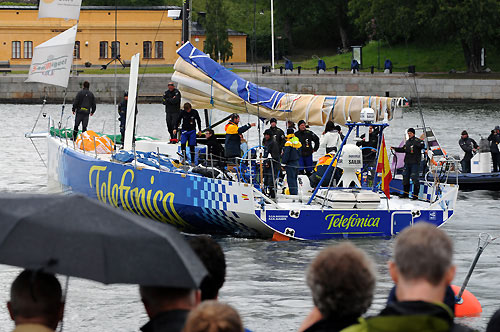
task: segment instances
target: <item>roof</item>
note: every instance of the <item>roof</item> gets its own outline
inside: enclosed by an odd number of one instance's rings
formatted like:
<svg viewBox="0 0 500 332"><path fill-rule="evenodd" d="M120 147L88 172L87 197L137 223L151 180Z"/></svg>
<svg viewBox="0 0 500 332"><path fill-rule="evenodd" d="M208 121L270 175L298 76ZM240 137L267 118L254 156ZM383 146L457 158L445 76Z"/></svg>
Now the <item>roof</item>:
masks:
<svg viewBox="0 0 500 332"><path fill-rule="evenodd" d="M178 9L182 9L182 7L176 6L120 6L114 7L116 6L81 6L81 10L103 10L108 11L117 9L118 10L155 10L159 11L164 10ZM0 5L0 10L38 10L38 6L24 6L4 5Z"/></svg>
<svg viewBox="0 0 500 332"><path fill-rule="evenodd" d="M206 32L202 25L198 22L193 21L191 27L191 35L206 35ZM246 36L246 34L241 32L236 31L231 29L227 29L228 35L232 35L233 36L237 35L242 36Z"/></svg>

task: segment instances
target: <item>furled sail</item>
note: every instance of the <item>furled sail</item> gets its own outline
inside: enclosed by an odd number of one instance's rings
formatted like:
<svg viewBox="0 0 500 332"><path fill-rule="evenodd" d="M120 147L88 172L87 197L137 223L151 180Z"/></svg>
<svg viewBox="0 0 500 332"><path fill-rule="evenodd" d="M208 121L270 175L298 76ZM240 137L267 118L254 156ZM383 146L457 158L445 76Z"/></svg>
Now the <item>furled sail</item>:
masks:
<svg viewBox="0 0 500 332"><path fill-rule="evenodd" d="M65 88L67 87L71 68L73 60L73 53L77 29L77 24L71 28L67 30L47 41L35 47L31 64L26 82L37 82L60 86Z"/></svg>
<svg viewBox="0 0 500 332"><path fill-rule="evenodd" d="M39 2L39 18L56 18L73 19L78 20L80 14L81 0L43 0Z"/></svg>
<svg viewBox="0 0 500 332"><path fill-rule="evenodd" d="M178 85L184 98L190 101L194 108L214 108L233 113L248 113L269 119L273 117L282 120L290 120L296 122L303 119L310 125L323 125L332 118L335 123L344 124L348 121L359 121L361 108L370 107L375 110L377 120L387 119L391 120L400 99L385 97L363 96L334 96L285 93L259 86L242 78L214 61L206 54L195 48L189 41L177 50L179 57L174 66L175 71L172 78Z"/></svg>

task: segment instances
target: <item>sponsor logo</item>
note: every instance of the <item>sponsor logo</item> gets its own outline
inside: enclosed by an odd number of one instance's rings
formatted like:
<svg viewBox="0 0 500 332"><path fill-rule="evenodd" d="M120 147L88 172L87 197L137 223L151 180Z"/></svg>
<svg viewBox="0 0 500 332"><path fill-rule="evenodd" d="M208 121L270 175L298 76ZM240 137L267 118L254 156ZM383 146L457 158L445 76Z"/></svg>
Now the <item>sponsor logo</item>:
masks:
<svg viewBox="0 0 500 332"><path fill-rule="evenodd" d="M368 215L365 217L360 217L355 213L349 216L346 216L342 214L330 214L325 217L325 221L329 222L327 230L338 228L338 229L347 230L352 227L374 228L378 228L379 223L381 218L375 218Z"/></svg>
<svg viewBox="0 0 500 332"><path fill-rule="evenodd" d="M435 211L430 211L429 214L429 219L432 220L436 220L437 218L437 212Z"/></svg>
<svg viewBox="0 0 500 332"><path fill-rule="evenodd" d="M68 66L69 65L68 56L63 56L56 58L51 54L46 61L39 63L32 63L30 70L30 75L39 74L46 76L53 76L56 71L69 69Z"/></svg>
<svg viewBox="0 0 500 332"><path fill-rule="evenodd" d="M243 194L241 195L243 200L249 200L249 198L247 194Z"/></svg>

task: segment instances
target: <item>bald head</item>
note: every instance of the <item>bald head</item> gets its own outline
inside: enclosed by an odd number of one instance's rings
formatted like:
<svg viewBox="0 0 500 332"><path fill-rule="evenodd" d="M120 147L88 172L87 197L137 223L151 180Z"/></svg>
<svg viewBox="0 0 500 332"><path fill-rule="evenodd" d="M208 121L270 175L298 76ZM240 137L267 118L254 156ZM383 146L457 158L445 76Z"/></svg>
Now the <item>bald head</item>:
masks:
<svg viewBox="0 0 500 332"><path fill-rule="evenodd" d="M62 318L64 305L62 295L61 285L54 275L41 272L37 272L29 270L24 270L13 282L11 288L10 300L7 305L12 319L15 321L16 325L24 323L36 323L44 325L50 328L55 329Z"/></svg>

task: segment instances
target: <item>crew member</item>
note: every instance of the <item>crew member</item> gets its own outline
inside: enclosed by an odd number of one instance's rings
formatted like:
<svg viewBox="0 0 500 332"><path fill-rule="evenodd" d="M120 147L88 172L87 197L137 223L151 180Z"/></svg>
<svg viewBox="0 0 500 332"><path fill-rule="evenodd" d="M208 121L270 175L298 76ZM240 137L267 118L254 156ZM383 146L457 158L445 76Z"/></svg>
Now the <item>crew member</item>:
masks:
<svg viewBox="0 0 500 332"><path fill-rule="evenodd" d="M217 139L212 129L207 129L205 132L206 141L207 142L203 143L207 145L207 153L208 155L207 160L212 160L217 164L215 165L219 166L224 155L224 149L222 145Z"/></svg>
<svg viewBox="0 0 500 332"><path fill-rule="evenodd" d="M294 129L290 127L287 131L287 141L284 146L282 158L282 163L285 164L285 168L290 195L297 195L298 193L297 174L297 170L299 166L299 161L301 154L301 149L302 145L298 138L294 134Z"/></svg>
<svg viewBox="0 0 500 332"><path fill-rule="evenodd" d="M168 82L168 90L166 90L163 96L162 102L165 107L167 128L170 135L170 143L177 143L177 137L174 132L177 127L178 119L180 111L181 97L181 93L175 87L174 82Z"/></svg>
<svg viewBox="0 0 500 332"><path fill-rule="evenodd" d="M256 125L255 123L249 123L241 127L237 127L240 121L240 118L238 114L234 113L230 116L230 121L226 124L225 129L226 134L225 141L225 154L226 158L231 159L232 162L236 163L236 158L241 156L241 141L240 134L242 134L248 130L252 127Z"/></svg>
<svg viewBox="0 0 500 332"><path fill-rule="evenodd" d="M314 171L309 178L310 184L313 189L320 183L321 179L327 170L332 161L335 156L332 152L320 157L315 167ZM335 160L330 168L321 185L324 186L330 186L331 183L333 187L339 180L342 174L342 169L336 168L337 160ZM336 182L336 183L332 183L332 175Z"/></svg>
<svg viewBox="0 0 500 332"><path fill-rule="evenodd" d="M471 173L471 160L473 156L473 153L476 153L479 148L478 145L475 140L471 139L468 135L467 131L465 129L463 132L462 130L460 141L459 139L459 144L461 148L465 153L464 157L463 158L460 163L461 163L462 169L462 173Z"/></svg>
<svg viewBox="0 0 500 332"><path fill-rule="evenodd" d="M413 182L413 199L418 199L418 196L420 187L419 178L421 155L421 151L424 147L424 142L416 137L415 136L415 131L413 128L409 128L407 131L409 139L405 143L402 147L395 147L391 146L391 150L398 152L405 153L405 157L404 161L405 163L403 175L403 193L401 196L403 199L409 197L410 187L410 177Z"/></svg>
<svg viewBox="0 0 500 332"><path fill-rule="evenodd" d="M192 108L191 103L185 103L183 109L180 114L177 121L175 129L172 131L175 136L179 127L182 121L181 134L181 150L185 161L186 159L186 143L188 143L190 150L191 164L195 164L195 158L196 136L197 136L196 129L196 125L198 125L198 135L201 135L201 120L197 110Z"/></svg>
<svg viewBox="0 0 500 332"><path fill-rule="evenodd" d="M279 145L275 138L271 129L267 129L264 133L264 138L263 143L264 149L264 153L263 157L266 158L271 157L271 160L267 159L264 163L264 185L265 185L269 195L271 198L275 198L275 185L276 179L278 175L280 166L280 162L281 150Z"/></svg>
<svg viewBox="0 0 500 332"><path fill-rule="evenodd" d="M119 104L118 109L119 119L120 123L121 143L124 144L125 140L126 119L128 102L128 93L129 92L125 91L123 101ZM137 104L136 106L136 111L135 109L136 115L138 111L137 108ZM135 123L134 125L134 134L135 132ZM132 136L135 137L135 134Z"/></svg>
<svg viewBox="0 0 500 332"><path fill-rule="evenodd" d="M279 145L280 152L280 154L286 141L284 131L277 127L277 121L275 118L271 118L270 121L270 127L268 130L270 131L271 135Z"/></svg>
<svg viewBox="0 0 500 332"><path fill-rule="evenodd" d="M319 147L319 137L311 131L306 128L306 124L304 120L299 120L298 125L299 130L294 134L299 140L302 146L301 151L301 156L299 160L300 170L305 172L309 177L312 173L313 167L313 153L317 151Z"/></svg>
<svg viewBox="0 0 500 332"><path fill-rule="evenodd" d="M95 98L93 93L89 91L90 84L87 80L83 84L83 89L78 92L73 103L72 110L73 114L76 114L73 135L73 140L76 140L78 133L78 129L81 122L82 125L82 133L86 131L89 120L89 115L92 117L96 110L96 105Z"/></svg>
<svg viewBox="0 0 500 332"><path fill-rule="evenodd" d="M500 126L496 126L491 132L491 133L488 138L488 141L490 141L490 150L492 158L493 164L493 172L500 172L500 152L499 148L500 140Z"/></svg>

